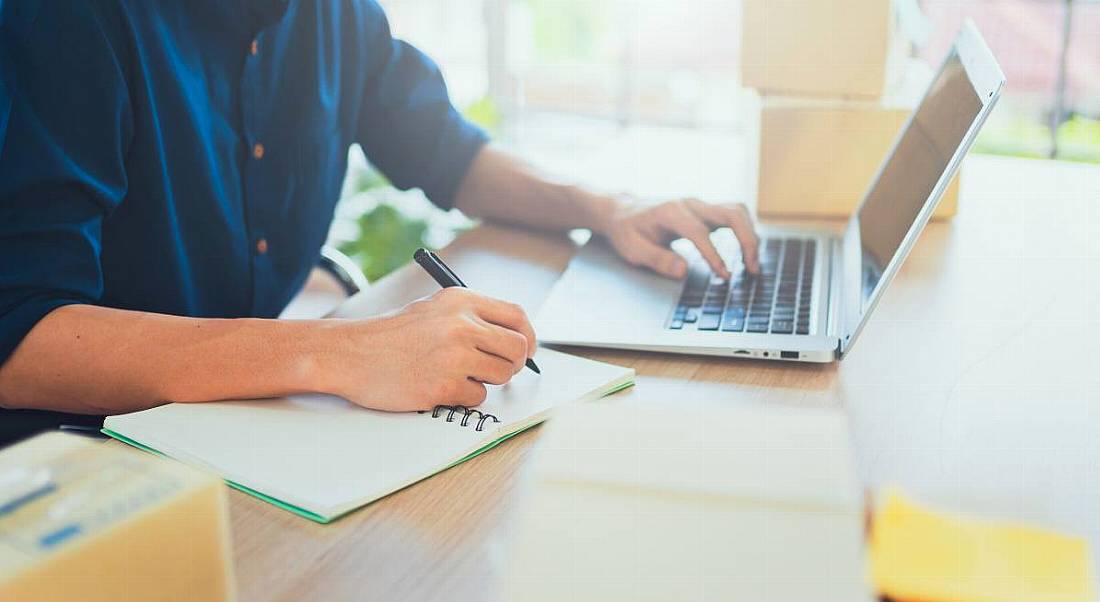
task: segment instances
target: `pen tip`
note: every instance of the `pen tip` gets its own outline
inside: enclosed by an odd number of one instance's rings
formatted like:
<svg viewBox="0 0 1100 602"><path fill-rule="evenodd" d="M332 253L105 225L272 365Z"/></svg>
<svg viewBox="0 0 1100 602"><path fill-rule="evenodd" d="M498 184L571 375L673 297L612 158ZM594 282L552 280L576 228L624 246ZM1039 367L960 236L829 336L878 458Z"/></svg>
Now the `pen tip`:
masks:
<svg viewBox="0 0 1100 602"><path fill-rule="evenodd" d="M528 358L525 364L526 366L537 374L541 374L541 370L539 368L532 359Z"/></svg>

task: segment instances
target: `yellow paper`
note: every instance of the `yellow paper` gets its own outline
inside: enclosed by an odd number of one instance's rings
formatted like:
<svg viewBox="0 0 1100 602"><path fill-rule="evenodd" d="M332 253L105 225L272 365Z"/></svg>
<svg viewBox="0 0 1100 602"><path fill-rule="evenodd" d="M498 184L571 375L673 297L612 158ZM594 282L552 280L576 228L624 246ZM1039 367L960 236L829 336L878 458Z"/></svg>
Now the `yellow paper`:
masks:
<svg viewBox="0 0 1100 602"><path fill-rule="evenodd" d="M870 546L873 580L880 593L898 601L944 602L1076 602L1094 599L1089 548L1083 539L1015 524L980 521L938 514L912 504L897 493L891 493L874 520Z"/></svg>

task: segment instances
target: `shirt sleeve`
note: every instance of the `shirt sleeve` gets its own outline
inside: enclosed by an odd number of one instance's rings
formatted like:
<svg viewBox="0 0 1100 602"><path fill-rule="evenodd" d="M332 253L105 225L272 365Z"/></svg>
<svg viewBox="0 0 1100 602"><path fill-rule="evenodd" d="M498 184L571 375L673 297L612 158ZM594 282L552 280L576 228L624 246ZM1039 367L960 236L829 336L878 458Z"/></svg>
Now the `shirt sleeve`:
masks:
<svg viewBox="0 0 1100 602"><path fill-rule="evenodd" d="M32 0L8 0L0 6L0 107L9 106L0 135L0 364L4 363L30 330L53 309L72 303L94 303L102 296L103 282L99 258L102 221L124 197L126 185L123 157L132 126L128 95L114 45L108 35L104 16L83 3L36 2Z"/></svg>
<svg viewBox="0 0 1100 602"><path fill-rule="evenodd" d="M367 13L366 42L369 69L357 135L367 157L400 189L421 188L436 205L446 209L452 207L457 190L476 155L489 139L484 132L463 118L451 103L445 83L437 65L429 58L411 45L393 38L385 15L375 2L371 2Z"/></svg>

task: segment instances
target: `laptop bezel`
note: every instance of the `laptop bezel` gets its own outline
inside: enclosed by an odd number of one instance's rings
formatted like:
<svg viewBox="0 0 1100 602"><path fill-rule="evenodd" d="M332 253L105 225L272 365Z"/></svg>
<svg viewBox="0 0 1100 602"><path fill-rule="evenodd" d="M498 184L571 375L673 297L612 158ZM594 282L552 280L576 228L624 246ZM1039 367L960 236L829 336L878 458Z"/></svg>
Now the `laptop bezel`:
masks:
<svg viewBox="0 0 1100 602"><path fill-rule="evenodd" d="M1006 79L996 60L973 23L967 19L917 106L921 106L927 97L932 85L941 74L951 59L957 55L982 106L933 189L881 276L864 309L862 299L862 262L858 215L915 117L917 110L912 112L867 188L859 204L850 217L841 244L841 325L838 357L842 359L857 339L886 289L909 254L932 215L940 199L1001 95Z"/></svg>

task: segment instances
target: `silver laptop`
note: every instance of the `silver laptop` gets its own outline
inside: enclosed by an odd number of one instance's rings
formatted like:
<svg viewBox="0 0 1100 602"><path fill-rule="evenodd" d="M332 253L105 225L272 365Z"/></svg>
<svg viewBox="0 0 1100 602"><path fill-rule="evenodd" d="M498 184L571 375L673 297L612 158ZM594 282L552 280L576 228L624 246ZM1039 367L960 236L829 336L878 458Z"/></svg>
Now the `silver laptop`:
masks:
<svg viewBox="0 0 1100 602"><path fill-rule="evenodd" d="M998 99L1005 82L1002 71L973 24L967 22L914 113L903 128L841 236L822 232L775 229L761 230L761 274L752 277L743 269L736 242L728 232L715 233L715 241L734 273L728 281L716 277L685 240L673 246L687 257L690 267L685 279L677 282L626 265L601 241L590 242L578 253L540 311L535 325L540 341L546 343L811 362L829 362L844 358L930 217L943 192Z"/></svg>

